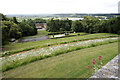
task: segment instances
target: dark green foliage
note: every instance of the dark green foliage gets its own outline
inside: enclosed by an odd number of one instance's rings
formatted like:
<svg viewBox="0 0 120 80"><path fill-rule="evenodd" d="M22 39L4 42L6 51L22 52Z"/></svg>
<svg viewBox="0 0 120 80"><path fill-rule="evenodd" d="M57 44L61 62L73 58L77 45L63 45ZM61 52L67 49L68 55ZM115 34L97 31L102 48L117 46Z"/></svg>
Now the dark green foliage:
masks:
<svg viewBox="0 0 120 80"><path fill-rule="evenodd" d="M91 16L86 16L88 17L84 17L84 19L82 21L83 27L83 31L89 33L97 33L98 31L98 29L99 19L95 18Z"/></svg>
<svg viewBox="0 0 120 80"><path fill-rule="evenodd" d="M15 38L16 39L20 38L22 34L21 33L19 30L18 25L12 22L8 21L2 21L2 43L3 45L8 43L10 39Z"/></svg>
<svg viewBox="0 0 120 80"><path fill-rule="evenodd" d="M71 30L76 32L80 32L93 33L112 33L119 34L120 32L120 26L119 28L120 22L120 17L115 17L108 20L100 20L97 18L95 18L91 16L85 16L83 20L79 20L73 21L66 19L68 20L57 20L51 19L51 20L47 22L47 31L52 32L67 31L71 31Z"/></svg>
<svg viewBox="0 0 120 80"><path fill-rule="evenodd" d="M29 19L27 20L23 20L23 21L19 23L19 27L21 30L20 31L22 32L22 36L31 36L37 34L37 30L35 24L35 22L33 20Z"/></svg>
<svg viewBox="0 0 120 80"><path fill-rule="evenodd" d="M4 25L2 25L2 43L3 45L8 43L10 38L8 37L11 36L7 34L9 34L8 30L9 31L8 27Z"/></svg>
<svg viewBox="0 0 120 80"><path fill-rule="evenodd" d="M4 15L0 13L0 14L2 17L2 21L8 21L12 19L9 18L5 16L7 15Z"/></svg>
<svg viewBox="0 0 120 80"><path fill-rule="evenodd" d="M35 26L35 22L30 19L31 20L25 20L19 23L16 18L16 17L11 18L7 18L5 15L1 14L2 16L2 44L4 45L9 43L9 42L12 38L17 39L21 38L23 36L29 36L37 34L37 30Z"/></svg>
<svg viewBox="0 0 120 80"><path fill-rule="evenodd" d="M81 21L75 20L77 21L73 21L71 29L72 29L72 31L78 32L82 32L83 30L83 26Z"/></svg>
<svg viewBox="0 0 120 80"><path fill-rule="evenodd" d="M16 18L17 17L13 17L13 22L17 24L18 24L18 22Z"/></svg>
<svg viewBox="0 0 120 80"><path fill-rule="evenodd" d="M72 21L67 19L68 20L55 20L52 18L51 20L47 22L47 31L52 32L66 31L70 31L71 29L71 27Z"/></svg>
<svg viewBox="0 0 120 80"><path fill-rule="evenodd" d="M100 20L97 18L92 17L90 16L86 16L88 17L83 17L85 18L81 21L79 21L77 20L72 22L72 30L76 32L80 32L95 33L112 33L119 34L120 30L120 26L119 28L120 22L120 17L115 17L108 20Z"/></svg>
<svg viewBox="0 0 120 80"><path fill-rule="evenodd" d="M37 32L37 28L36 30L35 26L31 26L27 23L26 22L21 22L19 25L21 33L22 31L22 36L31 36L36 34Z"/></svg>

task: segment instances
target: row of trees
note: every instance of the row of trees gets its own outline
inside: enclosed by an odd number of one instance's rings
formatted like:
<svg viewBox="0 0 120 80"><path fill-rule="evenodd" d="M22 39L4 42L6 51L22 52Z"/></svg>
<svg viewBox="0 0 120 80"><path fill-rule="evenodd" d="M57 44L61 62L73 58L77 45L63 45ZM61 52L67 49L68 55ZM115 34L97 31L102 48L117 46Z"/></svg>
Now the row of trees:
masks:
<svg viewBox="0 0 120 80"><path fill-rule="evenodd" d="M116 17L112 18L109 20L100 20L97 18L92 17L88 16L90 17L86 17L81 21L74 21L72 24L72 30L77 32L81 32L94 33L119 33L120 29L119 24L120 26L120 17Z"/></svg>
<svg viewBox="0 0 120 80"><path fill-rule="evenodd" d="M66 31L72 31L79 32L94 33L119 33L120 31L120 26L119 28L120 22L120 17L115 17L108 20L100 20L97 18L95 18L91 16L85 16L83 20L79 20L73 21L66 19L68 20L55 20L51 19L51 20L47 22L47 31L51 32Z"/></svg>
<svg viewBox="0 0 120 80"><path fill-rule="evenodd" d="M16 18L17 17L9 18L4 15L2 14L1 13L2 17L2 27L1 25L2 29L2 43L3 45L8 43L12 38L17 39L18 39L25 36L31 36L37 34L37 29L36 29L34 21L30 20L32 19L28 20L25 20L21 22L18 22Z"/></svg>
<svg viewBox="0 0 120 80"><path fill-rule="evenodd" d="M67 19L65 20L56 20L52 19L47 21L47 28L46 30L50 32L55 32L72 31L79 32L96 33L120 33L120 26L119 28L120 22L120 17L115 17L108 20L100 20L97 18L96 18L89 16L85 16L83 20L79 20L73 21ZM2 44L6 44L7 43L13 38L18 39L25 36L31 36L37 34L37 30L35 26L35 23L46 23L46 20L40 19L31 20L31 19L21 21L23 22L18 22L16 18L17 17L9 18L4 15L2 14L1 13L2 17Z"/></svg>

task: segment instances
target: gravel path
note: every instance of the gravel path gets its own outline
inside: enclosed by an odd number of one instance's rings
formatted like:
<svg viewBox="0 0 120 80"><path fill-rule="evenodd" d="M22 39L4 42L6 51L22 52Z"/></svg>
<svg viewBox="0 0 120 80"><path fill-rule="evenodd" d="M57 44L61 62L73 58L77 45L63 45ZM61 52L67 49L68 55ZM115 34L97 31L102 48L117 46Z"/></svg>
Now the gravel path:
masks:
<svg viewBox="0 0 120 80"><path fill-rule="evenodd" d="M97 71L99 72L97 72L87 80L98 80L99 77L99 80L119 80L120 80L120 75L118 71L119 71L119 69L120 63L119 65L118 60L120 56L120 54L115 57L113 59L100 69ZM114 78L115 79L113 79L113 78Z"/></svg>

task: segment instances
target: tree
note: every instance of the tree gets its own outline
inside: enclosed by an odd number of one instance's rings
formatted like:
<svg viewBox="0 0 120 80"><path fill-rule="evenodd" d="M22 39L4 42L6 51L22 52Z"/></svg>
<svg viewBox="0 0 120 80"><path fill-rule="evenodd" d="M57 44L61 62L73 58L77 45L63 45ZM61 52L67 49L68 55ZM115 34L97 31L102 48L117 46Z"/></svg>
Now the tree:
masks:
<svg viewBox="0 0 120 80"><path fill-rule="evenodd" d="M9 31L8 27L5 25L0 26L2 27L2 45L8 44L10 39L10 36L8 31Z"/></svg>
<svg viewBox="0 0 120 80"><path fill-rule="evenodd" d="M18 22L16 18L17 17L13 17L13 22L17 24L18 24Z"/></svg>
<svg viewBox="0 0 120 80"><path fill-rule="evenodd" d="M55 32L59 30L57 28L58 24L58 21L56 21L52 19L51 20L47 22L47 31L51 32Z"/></svg>
<svg viewBox="0 0 120 80"><path fill-rule="evenodd" d="M56 20L50 19L52 20L47 21L47 31L51 32L64 31L70 31L71 29L71 27L72 21L68 20Z"/></svg>
<svg viewBox="0 0 120 80"><path fill-rule="evenodd" d="M9 21L11 19L5 16L7 15L4 15L0 13L0 14L2 17L2 21Z"/></svg>
<svg viewBox="0 0 120 80"><path fill-rule="evenodd" d="M20 32L17 24L13 23L13 24L10 29L10 38L20 39L18 38L22 37L22 33Z"/></svg>
<svg viewBox="0 0 120 80"><path fill-rule="evenodd" d="M20 38L22 34L21 33L19 30L18 25L12 22L8 21L2 21L2 42L3 44L7 44L11 38L15 38L16 39Z"/></svg>
<svg viewBox="0 0 120 80"><path fill-rule="evenodd" d="M29 25L28 22L23 22L25 21L19 23L21 24L18 25L20 29L20 32L22 32L22 36L31 36L36 34L37 32L37 28L36 30L35 26L30 26L33 24Z"/></svg>
<svg viewBox="0 0 120 80"><path fill-rule="evenodd" d="M71 29L72 29L72 31L78 32L82 32L83 30L83 26L81 22L82 21L75 20L77 21L73 21Z"/></svg>
<svg viewBox="0 0 120 80"><path fill-rule="evenodd" d="M83 28L84 26L84 31L88 33L95 33L99 31L96 29L98 26L97 24L100 22L98 18L95 18L91 16L87 16L83 18L85 19L82 20ZM96 30L97 30L97 31L96 32Z"/></svg>

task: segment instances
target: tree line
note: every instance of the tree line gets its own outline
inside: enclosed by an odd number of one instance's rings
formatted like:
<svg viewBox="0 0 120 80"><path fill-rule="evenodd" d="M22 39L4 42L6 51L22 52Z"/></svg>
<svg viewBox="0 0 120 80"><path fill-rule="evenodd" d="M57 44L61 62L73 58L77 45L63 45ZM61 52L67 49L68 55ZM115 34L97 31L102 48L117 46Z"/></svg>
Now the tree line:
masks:
<svg viewBox="0 0 120 80"><path fill-rule="evenodd" d="M2 27L1 25L2 31L2 45L9 43L9 42L12 38L17 39L18 39L25 36L31 36L37 34L37 30L35 24L37 20L30 20L32 19L25 20L21 21L23 22L18 22L16 18L17 17L9 18L4 15L2 14L1 13L2 17Z"/></svg>
<svg viewBox="0 0 120 80"><path fill-rule="evenodd" d="M92 33L113 33L117 34L120 33L120 25L119 27L120 23L120 17L115 17L108 20L100 20L97 18L91 16L87 16L82 20L77 20L73 21L66 19L68 20L56 20L52 19L47 22L47 31L52 32L67 31L81 32Z"/></svg>
<svg viewBox="0 0 120 80"><path fill-rule="evenodd" d="M77 20L73 21L68 19L64 20L54 20L54 18L50 19L51 20L46 20L38 18L33 20L32 19L24 20L20 22L17 21L16 17L9 18L2 14L1 13L2 17L2 43L3 45L8 43L12 38L17 39L18 39L25 36L31 36L37 34L37 30L35 24L36 23L47 23L47 27L46 30L50 32L62 32L69 31L78 32L95 33L113 33L117 34L120 33L120 26L119 28L120 22L120 17L115 17L108 20L100 20L97 18L91 16L87 16L82 20Z"/></svg>

